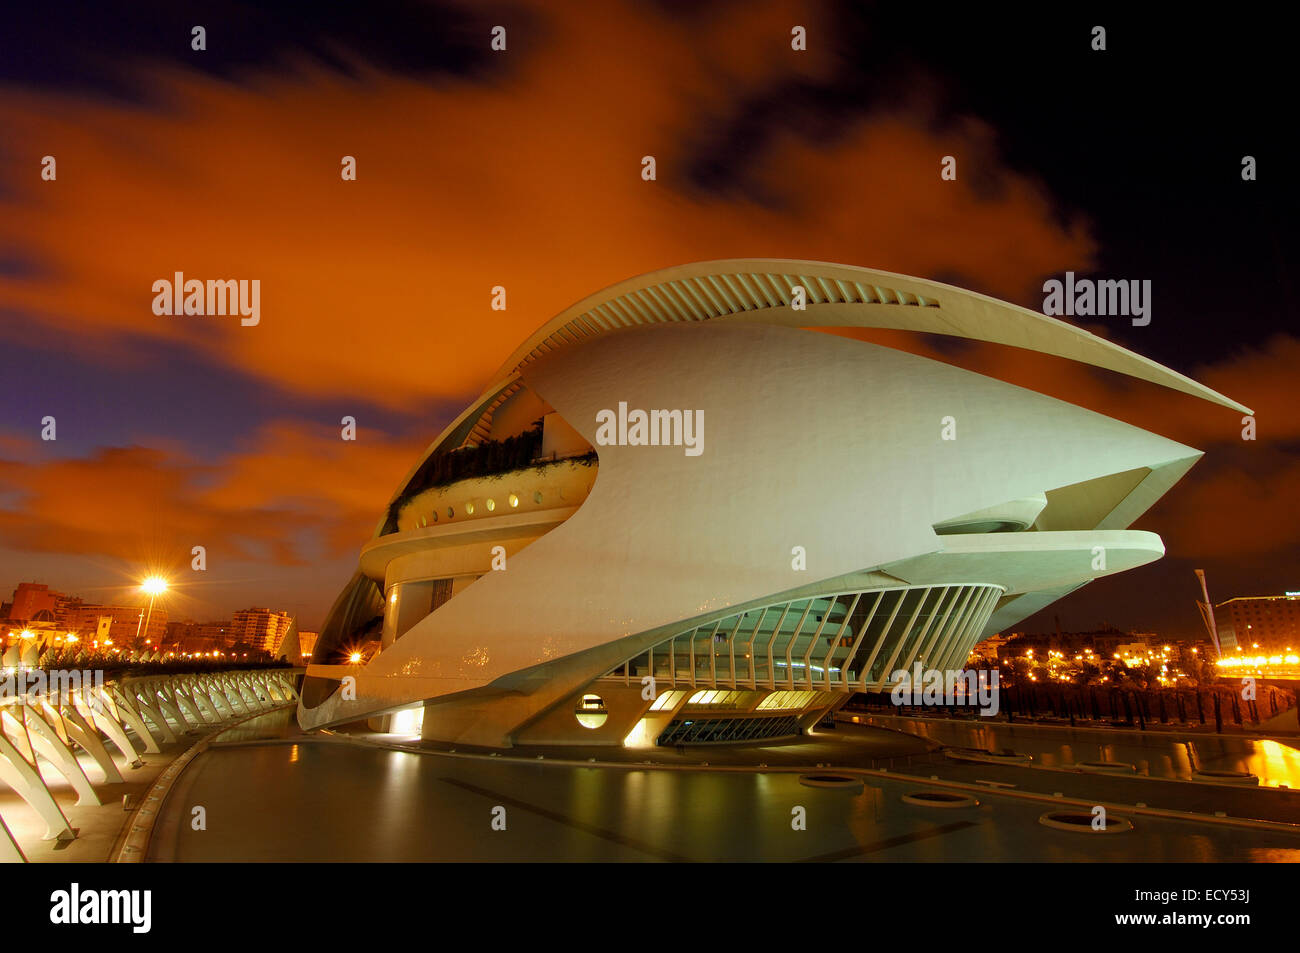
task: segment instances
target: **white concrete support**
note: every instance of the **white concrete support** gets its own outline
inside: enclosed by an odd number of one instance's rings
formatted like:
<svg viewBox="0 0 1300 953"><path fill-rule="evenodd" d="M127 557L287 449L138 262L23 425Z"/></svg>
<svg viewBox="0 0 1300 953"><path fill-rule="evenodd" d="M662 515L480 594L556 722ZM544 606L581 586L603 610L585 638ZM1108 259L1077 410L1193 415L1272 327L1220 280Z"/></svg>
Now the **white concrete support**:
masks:
<svg viewBox="0 0 1300 953"><path fill-rule="evenodd" d="M811 663L811 658L824 629L829 622L830 618L838 604L838 595L831 597L830 601L823 611L822 616L812 636L802 659L803 672L805 687L810 689L814 687Z"/></svg>
<svg viewBox="0 0 1300 953"><path fill-rule="evenodd" d="M43 718L34 705L23 704L22 715L33 749L60 773L78 794L77 805L99 806L101 802L79 762L51 725Z"/></svg>
<svg viewBox="0 0 1300 953"><path fill-rule="evenodd" d="M259 687L254 680L247 675L237 676L236 682L240 688L242 697L255 708L262 711L268 710L271 706L269 696L265 695L264 690L259 691Z"/></svg>
<svg viewBox="0 0 1300 953"><path fill-rule="evenodd" d="M825 686L828 691L832 688L832 678L831 673L833 657L836 651L840 648L840 644L862 597L862 593L855 593L851 603L844 617L842 622L835 634L831 639L831 646L823 661L823 670L825 678ZM846 674L842 665L841 670L841 679L836 681L842 681ZM847 656L844 664L847 665Z"/></svg>
<svg viewBox="0 0 1300 953"><path fill-rule="evenodd" d="M173 700L177 708L183 715L188 726L199 727L205 724L205 720L199 713L192 699L187 696L178 683L174 682L170 686Z"/></svg>
<svg viewBox="0 0 1300 953"><path fill-rule="evenodd" d="M856 657L860 646L866 634L869 630L876 613L884 598L884 591L874 593L875 597L870 610L860 627L850 649L844 665L844 679L846 687L850 680L850 667Z"/></svg>
<svg viewBox="0 0 1300 953"><path fill-rule="evenodd" d="M235 711L228 697L216 681L206 677L201 684L201 690L222 721L235 717Z"/></svg>
<svg viewBox="0 0 1300 953"><path fill-rule="evenodd" d="M78 756L78 749L85 751L104 774L104 783L123 783L123 776L104 741L111 741L135 768L144 763L126 728L134 732L147 753L161 753L159 738L168 743L178 741L172 725L184 732L194 725L215 725L242 709L249 714L271 709L296 695L286 676L279 672L242 672L146 678L70 692L54 700L33 696L0 707L0 782L13 789L46 824L44 839L71 840L77 835L42 776L42 758L77 794L77 806L102 806L102 802ZM22 862L26 859L18 843L0 818L0 862Z"/></svg>
<svg viewBox="0 0 1300 953"><path fill-rule="evenodd" d="M226 701L227 705L233 717L252 713L243 700L238 690L228 678L222 677L216 687Z"/></svg>
<svg viewBox="0 0 1300 953"><path fill-rule="evenodd" d="M88 698L83 694L73 696L73 705L81 716L98 731L103 733L119 750L127 759L131 767L139 767L143 762L126 733L114 707L107 703L106 694L101 690Z"/></svg>
<svg viewBox="0 0 1300 953"><path fill-rule="evenodd" d="M121 723L135 732L138 738L144 746L145 752L155 754L161 751L157 742L147 728L136 709L120 692L115 689L111 692L106 688L100 691L107 702L113 706L113 710L116 716Z"/></svg>
<svg viewBox="0 0 1300 953"><path fill-rule="evenodd" d="M21 718L21 712L19 706L6 706L0 709L0 731L8 736L11 742L25 759L34 764L36 760L36 755L31 745L27 729Z"/></svg>
<svg viewBox="0 0 1300 953"><path fill-rule="evenodd" d="M940 623L935 629L928 642L921 649L914 660L930 667L927 663L932 662L935 654L946 643L958 621L963 618L974 591L972 587L961 587L957 592L957 596L950 602Z"/></svg>
<svg viewBox="0 0 1300 953"><path fill-rule="evenodd" d="M129 702L134 705L142 718L147 717L157 728L161 743L174 743L177 738L156 704L136 691L133 686L123 690Z"/></svg>
<svg viewBox="0 0 1300 953"><path fill-rule="evenodd" d="M167 697L165 692L156 683L152 683L148 686L151 699L156 705L164 717L168 717L173 721L180 732L188 731L191 726L179 709Z"/></svg>
<svg viewBox="0 0 1300 953"><path fill-rule="evenodd" d="M67 819L49 792L33 763L28 762L11 742L6 734L0 730L0 780L9 786L39 815L46 825L45 840L61 839L70 840L75 836Z"/></svg>
<svg viewBox="0 0 1300 953"><path fill-rule="evenodd" d="M947 609L943 608L945 600L949 600L949 594L953 592L952 599L956 600L959 589L945 585L930 612L926 622L921 631L915 638L911 640L912 644L896 669L910 671L913 662L926 642L931 629L942 617L946 617ZM943 616L941 616L941 609L943 609ZM887 672L886 684L889 673Z"/></svg>
<svg viewBox="0 0 1300 953"><path fill-rule="evenodd" d="M203 686L196 683L191 683L190 690L190 696L206 723L215 724L220 723L222 717Z"/></svg>
<svg viewBox="0 0 1300 953"><path fill-rule="evenodd" d="M900 592L892 607L890 614L880 634L876 639L871 652L869 656L863 665L862 676L862 684L863 690L867 690L868 680L875 661L893 627L896 618L903 603L905 594Z"/></svg>
<svg viewBox="0 0 1300 953"><path fill-rule="evenodd" d="M949 653L951 646L970 623L984 597L983 591L972 587L959 612L954 616L951 624L928 658L924 659L926 669L943 671L942 663Z"/></svg>
<svg viewBox="0 0 1300 953"><path fill-rule="evenodd" d="M792 652L796 642L815 601L814 599L808 599L798 623L786 646L785 664L786 663L787 688L791 689L795 687Z"/></svg>
<svg viewBox="0 0 1300 953"><path fill-rule="evenodd" d="M60 712L67 732L71 739L89 753L104 774L105 783L120 783L124 780L112 758L95 729L73 705L67 704L62 707Z"/></svg>
<svg viewBox="0 0 1300 953"><path fill-rule="evenodd" d="M2 817L0 817L0 863L26 863L26 858L9 831Z"/></svg>
<svg viewBox="0 0 1300 953"><path fill-rule="evenodd" d="M276 673L265 673L263 677L269 695L276 706L288 702L289 698L282 678Z"/></svg>

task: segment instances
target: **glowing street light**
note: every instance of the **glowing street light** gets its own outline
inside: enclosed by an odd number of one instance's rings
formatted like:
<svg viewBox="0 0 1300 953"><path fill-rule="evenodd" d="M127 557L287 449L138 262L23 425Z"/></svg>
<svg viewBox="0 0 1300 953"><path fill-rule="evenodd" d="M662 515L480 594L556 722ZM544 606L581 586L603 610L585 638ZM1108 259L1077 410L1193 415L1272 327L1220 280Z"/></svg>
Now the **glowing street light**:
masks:
<svg viewBox="0 0 1300 953"><path fill-rule="evenodd" d="M148 614L142 613L138 622L136 639L139 639L141 627L148 632L148 624L156 597L166 592L168 588L167 580L157 575L151 575L144 580L141 585L141 590L150 596Z"/></svg>

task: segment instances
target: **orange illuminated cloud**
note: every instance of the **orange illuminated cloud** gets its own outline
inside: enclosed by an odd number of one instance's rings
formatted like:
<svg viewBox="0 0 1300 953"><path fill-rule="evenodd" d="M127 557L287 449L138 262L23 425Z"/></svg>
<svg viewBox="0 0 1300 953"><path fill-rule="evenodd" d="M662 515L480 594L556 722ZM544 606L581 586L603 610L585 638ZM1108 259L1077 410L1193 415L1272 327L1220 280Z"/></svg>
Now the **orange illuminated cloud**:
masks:
<svg viewBox="0 0 1300 953"><path fill-rule="evenodd" d="M1094 246L1082 229L1057 225L1049 201L1034 183L998 166L988 130L972 121L935 133L923 117L844 118L849 133L830 145L808 140L778 118L768 146L747 157L735 191L705 193L687 178L693 152L734 105L783 81L822 79L839 65L823 42L800 54L789 50L791 13L771 3L746 7L746 16L673 18L647 6L592 4L539 12L546 28L534 35L516 33L495 77L422 81L368 68L357 80L316 68L224 80L176 70L153 70L142 77L150 88L166 90L167 109L149 109L51 93L0 91L0 123L17 145L1 168L0 248L17 247L38 267L32 276L0 276L0 307L31 316L48 343L119 361L135 336L171 341L279 387L311 396L360 397L404 410L425 407L433 399L479 391L500 361L536 327L578 298L627 277L688 260L753 256L815 258L925 275L971 274L991 293L1021 297L1049 272L1088 268ZM235 318L154 316L152 283L179 271L199 279L261 279L261 324L245 329ZM799 12L813 39L828 28L815 5ZM1003 185L994 197L978 193L967 183L992 177ZM39 181L40 158L57 157L57 181ZM940 180L940 159L958 157L958 181ZM357 182L340 180L341 158L357 158ZM491 288L507 288L507 311L490 310ZM644 155L657 157L658 181L640 178Z"/></svg>
<svg viewBox="0 0 1300 953"><path fill-rule="evenodd" d="M249 447L221 461L198 463L174 451L138 447L104 448L83 459L57 458L35 463L0 458L0 494L16 503L0 510L0 542L9 547L30 552L92 553L132 560L143 550L186 553L196 544L229 560L262 560L273 564L292 565L351 552L372 532L383 505L427 442L425 438L403 442L364 430L356 442L341 440L337 429L273 422L261 429Z"/></svg>
<svg viewBox="0 0 1300 953"><path fill-rule="evenodd" d="M370 401L410 412L483 389L492 370L539 325L586 294L636 274L703 258L786 257L835 261L947 280L963 275L990 294L1031 304L1045 275L1092 266L1095 247L1083 223L1063 224L1039 184L1000 165L993 131L972 118L939 128L922 109L845 117L841 136L829 143L806 138L799 116L777 117L762 143L740 143L734 187L709 191L690 180L691 162L734 108L788 82L823 80L841 65L818 39L831 27L818 6L753 3L741 18L706 11L674 18L647 4L534 5L541 32L514 31L497 75L423 80L362 66L356 79L315 67L223 79L182 71L135 67L147 87L166 91L166 108L142 108L58 93L0 89L0 253L14 248L34 266L30 273L0 272L0 308L31 319L0 325L0 336L108 362L126 363L138 338L163 341L297 395ZM333 429L270 421L236 454L198 461L170 449L102 448L83 460L45 459L35 448L0 433L0 542L17 550L134 555L141 532L286 566L312 559L314 544L333 554L354 553L438 425L407 439L368 434L350 445ZM1179 368L1258 410L1260 441L1245 446L1234 414L1185 396L1001 347L963 346L960 363L1204 448L1219 447L1236 472L1203 463L1149 518L1174 551L1270 551L1296 534L1292 492L1299 474L1275 458L1271 447L1300 436L1300 417L1289 414L1300 341L1287 337L1204 368ZM261 279L261 324L245 329L236 318L155 316L152 283L179 271L192 278ZM930 343L887 331L861 334L944 358ZM809 52L788 48L792 22L808 25ZM57 181L38 178L43 155L57 157ZM940 159L957 158L958 181L940 180ZM358 181L339 178L343 156L357 158ZM490 310L491 289L507 288L507 311ZM640 178L644 155L656 156L658 181Z"/></svg>

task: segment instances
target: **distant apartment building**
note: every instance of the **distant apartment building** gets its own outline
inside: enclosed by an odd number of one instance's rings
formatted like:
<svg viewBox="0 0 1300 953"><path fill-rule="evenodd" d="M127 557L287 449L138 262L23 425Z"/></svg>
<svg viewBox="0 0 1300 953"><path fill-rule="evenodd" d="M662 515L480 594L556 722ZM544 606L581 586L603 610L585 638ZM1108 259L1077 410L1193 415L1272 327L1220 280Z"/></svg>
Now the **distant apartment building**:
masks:
<svg viewBox="0 0 1300 953"><path fill-rule="evenodd" d="M46 584L26 583L17 584L4 617L12 623L35 623L73 633L92 642L110 642L125 647L134 646L138 635L141 648L147 644L157 647L165 637L168 619L166 610L156 604L151 614L145 605L105 605L95 604L51 590ZM148 619L147 630L144 624L146 615Z"/></svg>
<svg viewBox="0 0 1300 953"><path fill-rule="evenodd" d="M273 611L266 608L251 608L235 612L232 622L232 628L235 634L235 641L244 643L255 649L264 650L274 657L292 622L292 617L286 612Z"/></svg>
<svg viewBox="0 0 1300 953"><path fill-rule="evenodd" d="M61 616L60 623L66 630L103 642L106 638L119 646L135 645L138 636L139 646L158 648L165 639L168 621L167 611L155 605L151 614L145 606L119 606L88 604L82 604L66 610ZM144 624L147 615L149 625Z"/></svg>
<svg viewBox="0 0 1300 953"><path fill-rule="evenodd" d="M1275 653L1293 651L1300 647L1300 591L1283 595L1234 598L1215 606L1215 617L1221 640L1225 649L1240 647L1243 652L1250 652L1256 648L1263 652Z"/></svg>
<svg viewBox="0 0 1300 953"><path fill-rule="evenodd" d="M219 621L200 623L190 620L169 623L164 641L165 650L179 655L198 654L208 654L215 651L229 651L235 642L233 623L229 621Z"/></svg>
<svg viewBox="0 0 1300 953"><path fill-rule="evenodd" d="M46 584L26 583L19 583L15 589L11 603L7 604L8 610L4 618L14 621L55 621L60 594L50 590Z"/></svg>

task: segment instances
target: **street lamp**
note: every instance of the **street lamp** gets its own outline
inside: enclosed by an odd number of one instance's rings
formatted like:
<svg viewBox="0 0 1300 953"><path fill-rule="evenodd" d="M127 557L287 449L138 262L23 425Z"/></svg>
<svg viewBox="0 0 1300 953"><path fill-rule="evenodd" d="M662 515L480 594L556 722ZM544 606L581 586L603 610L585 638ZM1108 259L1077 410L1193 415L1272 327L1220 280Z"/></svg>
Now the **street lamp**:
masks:
<svg viewBox="0 0 1300 953"><path fill-rule="evenodd" d="M155 575L146 578L141 585L141 590L150 596L148 615L142 612L137 626L137 643L140 636L141 624L148 632L148 625L156 597L167 591L168 585L166 580L159 576Z"/></svg>

